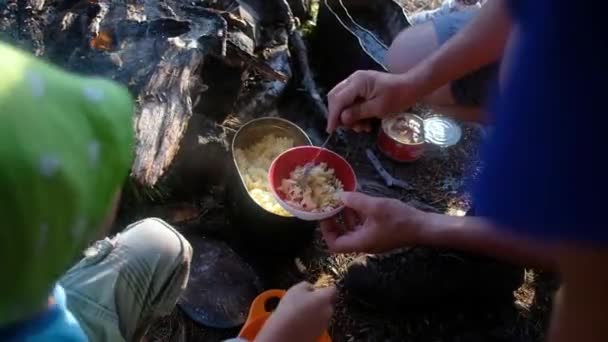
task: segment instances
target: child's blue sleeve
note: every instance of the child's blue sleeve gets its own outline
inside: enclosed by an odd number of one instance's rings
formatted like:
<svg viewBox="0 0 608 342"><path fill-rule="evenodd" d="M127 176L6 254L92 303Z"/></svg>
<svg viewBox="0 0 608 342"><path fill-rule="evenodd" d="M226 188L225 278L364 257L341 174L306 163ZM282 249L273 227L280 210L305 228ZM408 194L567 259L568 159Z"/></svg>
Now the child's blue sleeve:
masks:
<svg viewBox="0 0 608 342"><path fill-rule="evenodd" d="M0 327L0 341L13 342L42 342L53 341L76 342L85 342L89 340L77 321L68 309L66 305L66 296L62 287L58 285L54 289L53 294L56 304L49 308L48 310L29 320L17 323L9 327Z"/></svg>

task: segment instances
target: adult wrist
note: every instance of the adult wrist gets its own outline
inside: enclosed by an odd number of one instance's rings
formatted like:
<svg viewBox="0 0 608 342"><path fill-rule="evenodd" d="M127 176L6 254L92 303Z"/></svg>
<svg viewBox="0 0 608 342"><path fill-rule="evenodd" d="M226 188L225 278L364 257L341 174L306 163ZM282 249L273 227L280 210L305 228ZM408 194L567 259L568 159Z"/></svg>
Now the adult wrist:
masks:
<svg viewBox="0 0 608 342"><path fill-rule="evenodd" d="M421 210L415 209L402 212L399 219L398 226L400 231L398 235L402 238L402 244L405 246L428 244L429 235L427 231L431 224L431 218L430 213Z"/></svg>
<svg viewBox="0 0 608 342"><path fill-rule="evenodd" d="M434 246L440 247L441 246L449 245L449 242L445 241L451 235L448 231L454 229L455 222L453 222L453 219L460 219L441 214L425 212L422 212L420 216L417 219L418 233L417 240L421 245Z"/></svg>
<svg viewBox="0 0 608 342"><path fill-rule="evenodd" d="M436 77L434 70L428 64L423 62L423 63L409 70L408 72L398 75L397 92L401 94L408 94L408 96L398 97L408 102L411 98L422 99L433 92L442 85L440 84L436 84ZM410 106L410 103L406 104Z"/></svg>

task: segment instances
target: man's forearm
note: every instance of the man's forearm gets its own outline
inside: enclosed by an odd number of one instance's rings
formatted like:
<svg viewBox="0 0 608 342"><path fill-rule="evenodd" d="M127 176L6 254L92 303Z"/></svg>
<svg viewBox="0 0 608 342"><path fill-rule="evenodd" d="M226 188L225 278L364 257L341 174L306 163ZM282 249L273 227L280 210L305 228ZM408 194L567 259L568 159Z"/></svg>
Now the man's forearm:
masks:
<svg viewBox="0 0 608 342"><path fill-rule="evenodd" d="M564 342L578 340L587 342L603 342L608 341L608 312L606 308L608 304L608 274L605 270L608 260L608 248L598 249L588 246L568 244L562 243L562 247L556 250L556 257L563 286L556 297L550 331L548 335L548 342Z"/></svg>
<svg viewBox="0 0 608 342"><path fill-rule="evenodd" d="M414 79L416 83L421 85L420 90L421 96L425 96L449 82L462 77L486 65L499 60L503 54L511 29L511 19L504 0L489 0L481 9L479 14L465 27L430 56L404 74L404 78Z"/></svg>
<svg viewBox="0 0 608 342"><path fill-rule="evenodd" d="M473 217L457 217L428 213L424 218L421 231L420 243L437 247L460 249L461 250L475 252L521 264L551 270L556 267L549 247L520 238L514 236L496 227L485 219Z"/></svg>

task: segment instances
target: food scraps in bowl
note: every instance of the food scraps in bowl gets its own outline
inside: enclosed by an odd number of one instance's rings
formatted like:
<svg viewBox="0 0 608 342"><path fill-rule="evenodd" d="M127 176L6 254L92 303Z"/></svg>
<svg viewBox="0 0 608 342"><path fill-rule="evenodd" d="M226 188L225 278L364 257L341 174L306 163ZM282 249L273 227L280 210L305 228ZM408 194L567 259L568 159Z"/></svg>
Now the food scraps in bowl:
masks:
<svg viewBox="0 0 608 342"><path fill-rule="evenodd" d="M246 149L236 149L235 154L236 160L243 175L245 185L250 196L256 203L266 210L272 213L280 216L289 217L293 216L282 207L273 196L268 179L268 170L274 159L283 152L293 147L295 142L292 139L271 134L264 137L258 142Z"/></svg>
<svg viewBox="0 0 608 342"><path fill-rule="evenodd" d="M326 168L321 170L329 172L329 169L333 169L332 175L339 180L344 192L351 192L356 190L357 186L356 175L351 165L341 156L334 152L324 148L313 146L298 146L284 152L274 160L269 170L269 182L274 195L280 205L287 211L296 217L303 220L310 221L321 221L337 215L345 207L341 201L331 202L330 204L333 209L325 211L328 206L315 212L311 211L312 209L303 210L287 202L287 197L285 192L278 189L282 187L284 179L292 179L292 173L299 167L308 168L308 165L319 165L322 163L326 163ZM340 191L334 182L335 194L329 200L335 199ZM299 186L304 190L307 186ZM313 194L311 186L311 199ZM307 177L311 177L311 171Z"/></svg>
<svg viewBox="0 0 608 342"><path fill-rule="evenodd" d="M382 128L390 137L403 144L420 144L424 142L424 138L422 120L416 116L410 115L399 115L382 121Z"/></svg>
<svg viewBox="0 0 608 342"><path fill-rule="evenodd" d="M290 173L289 178L283 179L278 190L284 194L286 203L300 210L315 213L320 213L329 212L335 209L341 205L341 201L337 195L344 190L342 182L336 177L334 169L328 167L327 163L319 163L311 166L307 165L302 165L298 166ZM310 167L307 175L305 170Z"/></svg>

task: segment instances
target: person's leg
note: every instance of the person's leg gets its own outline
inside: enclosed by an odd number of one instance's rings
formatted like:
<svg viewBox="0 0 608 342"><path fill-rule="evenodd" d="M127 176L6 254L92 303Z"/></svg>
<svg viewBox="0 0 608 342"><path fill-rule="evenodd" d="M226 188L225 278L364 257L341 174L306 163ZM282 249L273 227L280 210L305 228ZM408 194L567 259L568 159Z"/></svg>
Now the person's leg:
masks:
<svg viewBox="0 0 608 342"><path fill-rule="evenodd" d="M408 28L400 33L395 39L391 45L385 57L385 63L388 69L392 73L405 73L430 55L440 47L436 31L433 22L427 22L422 24ZM431 104L450 105L454 104L449 85L445 85L423 100Z"/></svg>
<svg viewBox="0 0 608 342"><path fill-rule="evenodd" d="M468 10L448 14L409 28L400 33L392 43L386 55L385 63L389 71L393 73L404 73L429 56L463 27L477 14L478 10ZM482 105L488 91L491 86L491 81L495 79L498 71L498 65L490 65L442 87L422 100L423 103L433 106L436 110L451 114L459 118L473 120L479 118Z"/></svg>
<svg viewBox="0 0 608 342"><path fill-rule="evenodd" d="M92 341L136 341L142 337L153 319L171 313L175 306L178 298L187 283L192 252L192 248L182 235L169 225L159 219L146 219L130 226L122 233L113 238L99 241L85 253L85 258L70 270L59 282L65 288L68 306Z"/></svg>

